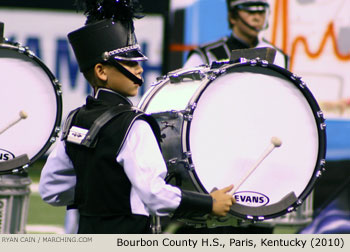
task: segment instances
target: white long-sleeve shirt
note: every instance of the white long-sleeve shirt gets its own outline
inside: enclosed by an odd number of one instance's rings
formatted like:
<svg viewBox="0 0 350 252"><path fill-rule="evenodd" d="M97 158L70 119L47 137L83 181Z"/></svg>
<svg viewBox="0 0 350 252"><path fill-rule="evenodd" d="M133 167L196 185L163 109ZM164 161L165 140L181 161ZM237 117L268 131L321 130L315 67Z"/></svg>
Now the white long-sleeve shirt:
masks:
<svg viewBox="0 0 350 252"><path fill-rule="evenodd" d="M116 161L123 166L126 174L132 185L130 199L130 203L133 214L139 214L148 216L149 214L166 215L174 210L179 206L181 199L181 191L179 188L166 184L164 179L167 172L167 168L155 137L151 128L148 123L142 120L136 120L132 126L122 147L120 153L116 157ZM39 187L40 194L44 201L55 206L62 206L74 204L74 193L76 181L76 177L73 165L65 150L65 145L64 141L59 141L56 147L50 154L42 171Z"/></svg>

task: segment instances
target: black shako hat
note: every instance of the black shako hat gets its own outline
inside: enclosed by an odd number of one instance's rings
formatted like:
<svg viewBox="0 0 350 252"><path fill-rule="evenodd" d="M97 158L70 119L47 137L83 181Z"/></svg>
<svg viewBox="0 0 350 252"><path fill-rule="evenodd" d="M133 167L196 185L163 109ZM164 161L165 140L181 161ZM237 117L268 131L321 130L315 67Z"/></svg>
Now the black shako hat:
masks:
<svg viewBox="0 0 350 252"><path fill-rule="evenodd" d="M232 10L235 8L248 11L265 11L269 6L268 0L226 0L228 9L231 10Z"/></svg>
<svg viewBox="0 0 350 252"><path fill-rule="evenodd" d="M68 34L68 38L74 52L79 65L80 71L83 72L94 66L95 64L113 60L143 61L148 60L146 56L142 54L141 49L137 41L134 31L133 22L124 22L110 18L111 19L104 19L84 26Z"/></svg>

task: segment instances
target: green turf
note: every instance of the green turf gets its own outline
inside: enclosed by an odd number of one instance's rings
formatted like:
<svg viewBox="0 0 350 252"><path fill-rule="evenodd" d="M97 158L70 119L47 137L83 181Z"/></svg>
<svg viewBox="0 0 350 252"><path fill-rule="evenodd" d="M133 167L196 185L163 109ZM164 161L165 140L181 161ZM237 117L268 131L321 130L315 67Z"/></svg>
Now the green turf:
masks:
<svg viewBox="0 0 350 252"><path fill-rule="evenodd" d="M65 211L65 207L54 207L44 202L41 198L38 193L33 192L30 195L29 207L28 212L28 218L27 225L48 225L63 226L64 224ZM29 176L33 183L39 183L41 170L45 162L45 157L38 160L28 168L28 172Z"/></svg>
<svg viewBox="0 0 350 252"><path fill-rule="evenodd" d="M46 159L44 158L42 158L38 160L28 168L28 172L29 176L33 182L34 183L38 183L39 181L42 168L45 163Z"/></svg>
<svg viewBox="0 0 350 252"><path fill-rule="evenodd" d="M43 201L37 193L32 193L30 196L29 208L28 213L28 220L27 224L32 225L48 225L63 226L64 222L65 212L65 207L54 207L44 202Z"/></svg>
<svg viewBox="0 0 350 252"><path fill-rule="evenodd" d="M275 227L274 232L274 234L296 234L301 227L294 226L290 225L291 226L279 226Z"/></svg>
<svg viewBox="0 0 350 252"><path fill-rule="evenodd" d="M44 202L43 202L38 193L31 193L28 214L28 220L27 225L45 225L62 226L63 228L64 223L65 211L65 207L55 207L51 206ZM34 184L39 182L41 170L45 162L45 158L41 158L28 168L28 174ZM274 234L293 234L298 231L298 227L288 226L277 226L274 230Z"/></svg>

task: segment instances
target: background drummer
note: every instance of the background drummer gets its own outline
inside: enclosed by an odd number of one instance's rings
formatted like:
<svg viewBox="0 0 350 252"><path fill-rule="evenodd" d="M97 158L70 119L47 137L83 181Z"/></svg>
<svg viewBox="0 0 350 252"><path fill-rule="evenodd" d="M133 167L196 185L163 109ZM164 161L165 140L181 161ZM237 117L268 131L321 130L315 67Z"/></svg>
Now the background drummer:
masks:
<svg viewBox="0 0 350 252"><path fill-rule="evenodd" d="M261 47L270 47L276 49L276 55L274 64L278 65L284 68L288 69L288 56L280 49L270 43L261 36L262 31L268 28L268 15L270 6L267 0L226 0L228 12L228 22L229 26L232 30L232 34L215 41L201 45L196 49L190 52L187 60L184 65L184 68L194 67L203 64L209 64L213 61L227 60L230 59L231 51L234 50Z"/></svg>
<svg viewBox="0 0 350 252"><path fill-rule="evenodd" d="M89 96L85 105L69 115L63 132L63 137L49 157L42 171L39 190L44 201L55 206L72 205L78 208L80 216L78 233L150 233L150 215L167 215L172 212L174 217L199 216L210 214L225 216L235 200L227 193L233 189L232 185L214 192L209 195L186 191L165 183L164 179L167 169L159 147L159 129L152 118L134 110L127 97L136 95L139 87L142 83L142 68L138 62L147 59L140 50L134 33L133 20L139 10L136 1L129 0L119 1L105 0L92 5L86 5L87 20L85 26L72 32L68 36L79 65L80 69L93 88L95 97ZM98 136L93 144L85 145L83 140L96 123L104 126L98 129ZM110 111L117 111L118 116L112 117L104 123L100 116L109 116Z"/></svg>

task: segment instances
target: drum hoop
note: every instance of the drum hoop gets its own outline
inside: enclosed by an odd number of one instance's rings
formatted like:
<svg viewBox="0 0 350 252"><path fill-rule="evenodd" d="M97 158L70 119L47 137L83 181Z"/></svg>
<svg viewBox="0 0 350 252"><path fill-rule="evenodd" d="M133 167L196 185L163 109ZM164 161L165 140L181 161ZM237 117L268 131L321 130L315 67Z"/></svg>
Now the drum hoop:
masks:
<svg viewBox="0 0 350 252"><path fill-rule="evenodd" d="M13 173L14 169L17 172L21 171L26 168L37 160L45 154L54 142L55 142L59 132L62 118L62 93L60 83L54 75L46 65L31 51L30 51L28 47L24 47L19 44L14 42L7 41L0 44L0 49L8 49L16 52L25 56L36 63L46 74L49 78L51 82L54 92L56 99L56 107L57 111L53 129L52 130L49 138L46 143L38 152L38 153L31 158L28 163L20 167L15 167L7 172L8 171L2 172L2 174Z"/></svg>
<svg viewBox="0 0 350 252"><path fill-rule="evenodd" d="M323 170L325 165L326 147L326 141L325 122L322 111L313 95L301 78L287 70L276 65L260 61L252 60L245 63L237 63L225 65L217 71L211 71L214 77L209 79L204 88L196 96L194 95L191 99L190 107L195 108L191 110L192 115L196 106L192 105L197 103L208 86L219 77L228 73L233 72L238 68L245 67L254 67L262 69L271 69L275 72L279 73L279 77L284 77L289 80L300 90L307 101L311 109L317 126L319 146L317 158L313 174L305 188L298 198L291 206L280 212L265 216L262 216L266 219L278 217L284 214L294 210L302 204L313 189ZM191 120L184 120L182 134L182 149L186 152L191 153L189 138L191 124ZM190 155L188 159L189 166L191 167L190 172L191 178L196 178L193 182L197 188L199 192L209 193L204 187L199 178L196 172L195 166ZM249 216L240 214L231 210L230 213L235 216L245 219L250 219L256 221L260 220L261 216Z"/></svg>
<svg viewBox="0 0 350 252"><path fill-rule="evenodd" d="M151 85L151 88L146 91L148 92L145 93L140 101L137 106L140 110L145 111L149 104L149 103L158 92L164 85L166 83L167 77L168 76L163 76L163 77Z"/></svg>
<svg viewBox="0 0 350 252"><path fill-rule="evenodd" d="M304 190L300 195L297 202L292 206L296 208L302 204L309 195L313 189L316 182L320 177L325 168L326 144L326 126L324 117L322 112L314 96L301 77L295 75L287 70L276 65L271 64L270 67L288 78L290 78L297 88L301 91L308 102L313 113L317 128L318 134L318 139L319 145L317 158L313 174Z"/></svg>
<svg viewBox="0 0 350 252"><path fill-rule="evenodd" d="M168 74L161 77L158 77L156 81L152 84L150 90L149 88L145 94L144 94L137 107L143 111L145 111L149 105L154 96L158 93L159 90L163 88L166 83L171 81L171 78L175 78L184 74L197 71L201 71L204 67L203 66L199 66L189 69L178 69L168 73Z"/></svg>

